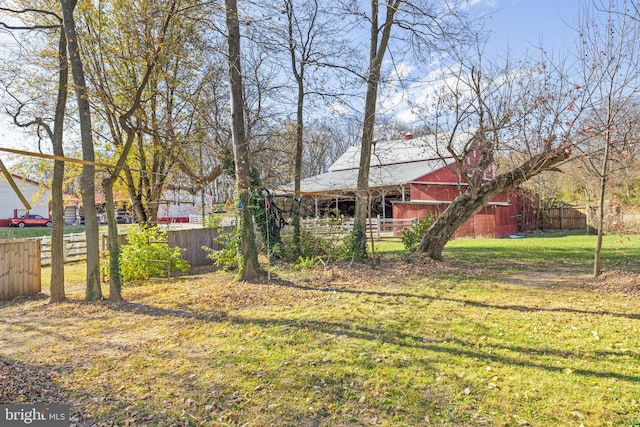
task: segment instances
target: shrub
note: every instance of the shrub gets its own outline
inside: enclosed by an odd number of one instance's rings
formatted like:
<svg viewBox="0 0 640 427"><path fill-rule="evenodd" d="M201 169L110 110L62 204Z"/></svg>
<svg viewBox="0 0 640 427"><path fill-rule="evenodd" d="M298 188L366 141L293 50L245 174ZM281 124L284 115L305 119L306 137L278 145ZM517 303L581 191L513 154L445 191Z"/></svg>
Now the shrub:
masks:
<svg viewBox="0 0 640 427"><path fill-rule="evenodd" d="M422 219L410 229L403 229L402 232L403 236L402 236L401 240L405 248L406 249L411 252L415 251L423 236L428 229L433 223L435 221L435 217L428 215Z"/></svg>
<svg viewBox="0 0 640 427"><path fill-rule="evenodd" d="M159 276L166 275L167 269L167 264L159 262L151 262L148 260L169 260L169 264L171 271L180 271L184 273L188 270L190 266L188 262L181 257L182 248L178 247L170 248L167 243L158 243L156 242L166 241L166 233L161 231L159 227L131 227L127 235L128 240L128 244L123 246L120 255L120 268L123 281L131 281L145 279L152 276Z"/></svg>
<svg viewBox="0 0 640 427"><path fill-rule="evenodd" d="M299 244L296 251L293 245L293 234L283 234L281 243L284 259L291 261L297 260L298 257L303 259L321 257L328 254L331 243L326 239L313 233L312 231L302 228L301 227L300 234Z"/></svg>
<svg viewBox="0 0 640 427"><path fill-rule="evenodd" d="M334 248L333 255L336 259L347 261L362 261L366 256L366 252L364 252L360 246L361 238L364 232L362 229L354 229L353 231L344 237L343 241Z"/></svg>
<svg viewBox="0 0 640 427"><path fill-rule="evenodd" d="M240 241L237 228L230 232L224 232L222 228L218 227L219 235L213 240L218 244L222 245L222 249L218 250L203 246L202 249L206 251L209 258L213 261L215 265L228 271L235 270L238 266L238 261L239 243Z"/></svg>
<svg viewBox="0 0 640 427"><path fill-rule="evenodd" d="M321 257L316 256L314 257L298 257L298 263L292 265L292 269L296 271L311 269L322 263Z"/></svg>

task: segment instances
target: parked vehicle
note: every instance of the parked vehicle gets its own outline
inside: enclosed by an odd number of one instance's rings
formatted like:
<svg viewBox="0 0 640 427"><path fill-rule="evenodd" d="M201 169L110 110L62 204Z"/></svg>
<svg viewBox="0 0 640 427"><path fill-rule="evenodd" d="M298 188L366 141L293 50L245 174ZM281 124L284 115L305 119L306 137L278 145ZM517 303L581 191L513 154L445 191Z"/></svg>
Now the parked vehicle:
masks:
<svg viewBox="0 0 640 427"><path fill-rule="evenodd" d="M42 226L51 227L52 223L50 218L46 218L40 215L33 215L25 215L21 217L9 219L9 225L17 227L22 228L26 226Z"/></svg>

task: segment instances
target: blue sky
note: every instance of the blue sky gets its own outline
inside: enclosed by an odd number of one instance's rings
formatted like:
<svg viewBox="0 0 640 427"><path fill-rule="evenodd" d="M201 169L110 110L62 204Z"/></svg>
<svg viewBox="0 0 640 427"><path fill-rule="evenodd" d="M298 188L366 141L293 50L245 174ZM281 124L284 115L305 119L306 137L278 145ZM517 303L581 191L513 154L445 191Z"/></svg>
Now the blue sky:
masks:
<svg viewBox="0 0 640 427"><path fill-rule="evenodd" d="M473 12L486 13L492 15L486 19L486 29L492 32L492 40L488 47L487 54L499 53L504 54L508 49L514 58L520 57L526 49L534 49L542 41L546 49L557 53L565 51L573 46L576 34L569 26L576 23L580 6L584 0L469 0ZM23 148L27 148L24 137L11 126L7 117L1 113L0 122L0 146L9 146ZM0 158L6 159L6 155L1 153ZM28 144L32 145L33 137Z"/></svg>
<svg viewBox="0 0 640 427"><path fill-rule="evenodd" d="M573 47L576 34L570 27L575 27L580 6L583 2L579 0L473 0L475 9L494 13L486 21L486 26L492 33L491 47L501 52L505 52L508 48L516 57L524 50L539 46L541 41L546 49L558 52Z"/></svg>

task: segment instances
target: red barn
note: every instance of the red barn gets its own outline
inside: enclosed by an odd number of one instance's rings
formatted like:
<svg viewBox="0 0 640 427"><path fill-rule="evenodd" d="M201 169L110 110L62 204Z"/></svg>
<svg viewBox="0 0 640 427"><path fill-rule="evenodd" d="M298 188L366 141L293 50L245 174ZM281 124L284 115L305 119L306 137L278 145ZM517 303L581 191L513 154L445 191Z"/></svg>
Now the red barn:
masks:
<svg viewBox="0 0 640 427"><path fill-rule="evenodd" d="M466 185L462 179L459 171L450 155L438 145L435 137L429 136L414 140L409 133L403 140L381 141L374 145L371 160L369 186L373 201L372 214L384 217L421 219L428 215L439 215L462 192L466 191ZM301 190L307 200L313 198L316 216L325 208L338 209L343 215L352 213L354 204L360 154L360 147L352 147L330 167L328 172L302 180ZM455 237L504 237L518 232L523 204L525 199L516 188L494 198L477 214L464 224ZM464 167L473 168L480 157L478 150L471 150ZM493 179L493 170L485 172L485 180Z"/></svg>

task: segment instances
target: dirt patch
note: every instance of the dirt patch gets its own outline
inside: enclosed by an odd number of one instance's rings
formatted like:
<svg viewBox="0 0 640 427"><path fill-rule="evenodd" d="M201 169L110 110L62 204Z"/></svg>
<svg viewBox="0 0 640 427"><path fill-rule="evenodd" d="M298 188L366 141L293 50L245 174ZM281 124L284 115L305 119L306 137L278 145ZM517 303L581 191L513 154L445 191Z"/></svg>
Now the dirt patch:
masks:
<svg viewBox="0 0 640 427"><path fill-rule="evenodd" d="M640 274L632 272L616 270L606 271L601 274L596 280L591 273L578 272L574 269L559 267L550 267L544 270L531 270L508 275L504 279L509 283L525 286L532 286L552 288L570 288L591 289L599 293L607 293L611 294L616 293L634 296L640 296Z"/></svg>

